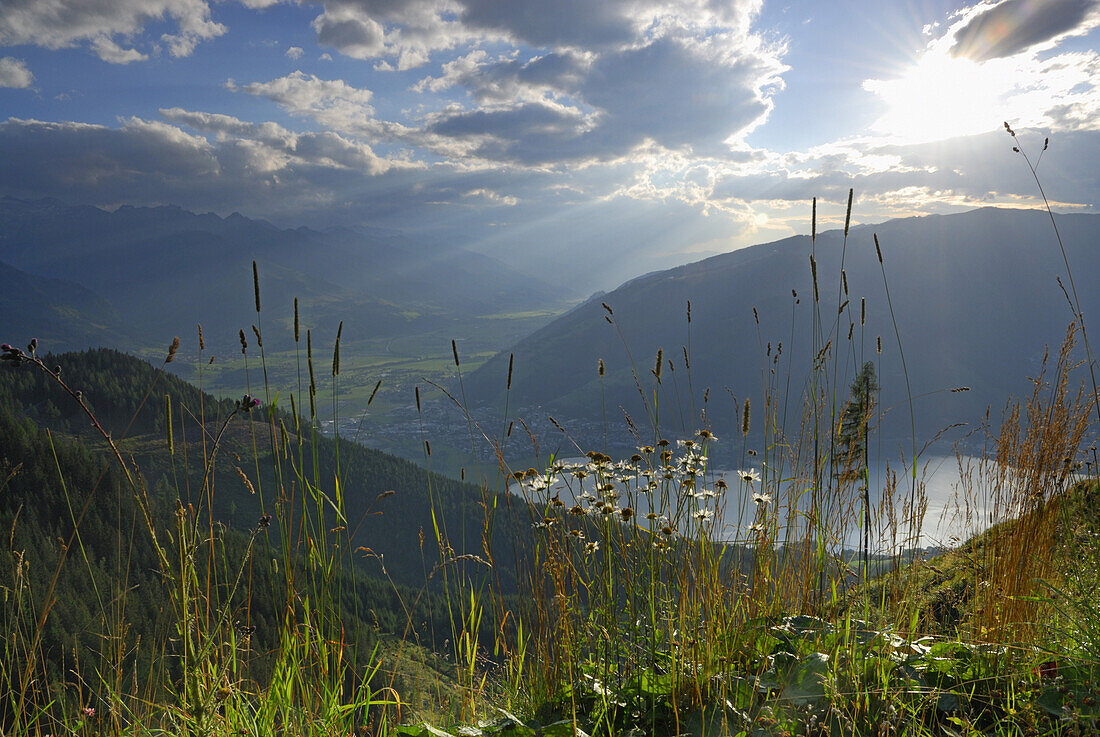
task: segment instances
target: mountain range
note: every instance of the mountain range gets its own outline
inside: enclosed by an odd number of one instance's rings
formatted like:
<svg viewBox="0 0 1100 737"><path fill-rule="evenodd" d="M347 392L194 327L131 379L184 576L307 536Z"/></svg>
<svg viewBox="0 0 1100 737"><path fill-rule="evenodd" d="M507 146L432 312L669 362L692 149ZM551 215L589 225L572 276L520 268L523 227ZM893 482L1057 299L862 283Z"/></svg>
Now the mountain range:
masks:
<svg viewBox="0 0 1100 737"><path fill-rule="evenodd" d="M0 263L21 272L20 283L33 285L36 295L9 292L3 296L4 315L11 315L14 302L45 304L54 315L65 306L75 313L90 314L88 329L56 331L51 347L68 348L89 345L164 344L174 335L193 335L196 323L203 324L208 340L235 343L238 330L255 319L251 261L258 261L265 322L289 325L297 297L315 328L334 335L339 321L354 314L357 327L373 337L396 336L453 322L460 315L480 315L531 310L559 304L552 287L479 253L412 241L398 232L376 228L284 229L234 213L227 217L194 213L172 206L150 207L123 206L111 211L89 206L73 206L51 199L31 201L0 197Z"/></svg>

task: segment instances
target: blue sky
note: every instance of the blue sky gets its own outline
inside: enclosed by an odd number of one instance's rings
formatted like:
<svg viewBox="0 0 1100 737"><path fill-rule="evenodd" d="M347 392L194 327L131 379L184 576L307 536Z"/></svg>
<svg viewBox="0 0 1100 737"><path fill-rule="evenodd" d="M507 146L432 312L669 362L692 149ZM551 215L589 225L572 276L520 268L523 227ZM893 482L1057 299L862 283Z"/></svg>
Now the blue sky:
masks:
<svg viewBox="0 0 1100 737"><path fill-rule="evenodd" d="M584 289L605 288L643 272L808 230L810 199L817 195L824 224L840 222L848 187L856 188L855 221L964 210L985 205L1036 207L1034 184L1001 124L1010 121L1033 156L1051 138L1039 172L1059 209L1090 212L1097 205L1100 143L1100 8L1096 0L762 2L758 0L299 0L4 0L0 19L0 194L101 205L170 204L227 215L234 211L285 225L369 224L402 229L411 235L471 247Z"/></svg>

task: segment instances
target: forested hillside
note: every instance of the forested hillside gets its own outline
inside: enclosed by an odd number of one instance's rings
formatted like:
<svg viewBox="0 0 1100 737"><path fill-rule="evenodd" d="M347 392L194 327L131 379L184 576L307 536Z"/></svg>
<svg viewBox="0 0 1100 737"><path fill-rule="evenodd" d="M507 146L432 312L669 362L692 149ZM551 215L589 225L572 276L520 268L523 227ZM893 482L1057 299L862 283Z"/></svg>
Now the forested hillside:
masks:
<svg viewBox="0 0 1100 737"><path fill-rule="evenodd" d="M493 562L495 576L511 581L512 538L502 535L489 555L482 549L483 495L477 487L430 474L410 463L348 443L318 438L304 421L265 405L245 412L241 401L219 400L146 363L112 350L43 356L43 361L79 396L118 447L129 468L125 473L81 406L57 381L28 360L0 370L0 529L6 554L0 560L0 588L17 606L8 609L2 637L7 658L27 657L21 649L37 649L40 666L53 677L71 670L93 684L96 671L109 665L113 679L125 685L156 670L158 658L178 674L177 659L162 659L174 633L170 583L164 578L150 532L170 546L184 517L205 532L191 552L198 574L222 590L211 598L230 602L222 616L249 635L251 677L262 679L274 665L262 654L274 650L287 597L301 596L287 584L298 579L326 592L351 651L369 657L379 632L391 632L438 645L451 634L448 611L439 598L444 583L432 512L450 544L449 559L468 553ZM447 562L454 575L484 576L486 567ZM22 674L0 672L11 683ZM40 639L33 630L42 621Z"/></svg>

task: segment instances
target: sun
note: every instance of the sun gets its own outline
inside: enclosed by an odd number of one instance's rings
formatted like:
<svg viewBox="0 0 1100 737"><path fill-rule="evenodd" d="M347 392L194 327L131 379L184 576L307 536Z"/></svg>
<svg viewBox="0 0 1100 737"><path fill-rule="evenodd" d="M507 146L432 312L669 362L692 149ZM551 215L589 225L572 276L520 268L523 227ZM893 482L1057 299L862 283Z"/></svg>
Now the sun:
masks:
<svg viewBox="0 0 1100 737"><path fill-rule="evenodd" d="M995 60L982 63L954 56L938 49L930 50L898 77L886 80L873 79L863 82L863 88L877 96L886 110L872 125L873 131L901 143L920 143L978 134L997 129L1006 119L1017 120L1023 111L1015 93L1019 91L1018 66L1005 60Z"/></svg>

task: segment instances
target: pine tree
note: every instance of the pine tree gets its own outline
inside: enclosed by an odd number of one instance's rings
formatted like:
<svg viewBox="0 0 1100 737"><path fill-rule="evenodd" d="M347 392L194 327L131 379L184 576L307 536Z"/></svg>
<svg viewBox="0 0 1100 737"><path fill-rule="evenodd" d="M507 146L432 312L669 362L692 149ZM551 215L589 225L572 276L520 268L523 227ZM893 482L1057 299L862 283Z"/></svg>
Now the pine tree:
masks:
<svg viewBox="0 0 1100 737"><path fill-rule="evenodd" d="M871 418L876 402L876 394L879 390L874 363L867 360L850 386L851 396L842 413L837 439L835 462L838 476L852 477L861 475L866 464L866 446Z"/></svg>

